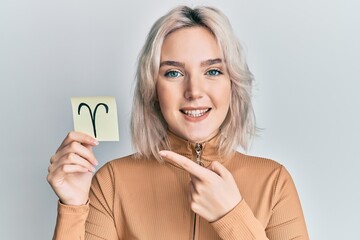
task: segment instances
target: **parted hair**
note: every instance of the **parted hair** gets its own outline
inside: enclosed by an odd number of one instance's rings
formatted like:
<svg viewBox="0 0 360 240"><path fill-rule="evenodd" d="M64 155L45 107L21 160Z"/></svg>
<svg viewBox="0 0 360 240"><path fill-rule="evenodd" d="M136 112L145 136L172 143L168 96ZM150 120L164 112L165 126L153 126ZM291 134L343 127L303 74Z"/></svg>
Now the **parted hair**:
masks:
<svg viewBox="0 0 360 240"><path fill-rule="evenodd" d="M234 153L239 144L245 151L256 131L254 114L251 101L251 94L253 77L247 65L243 50L237 38L234 33L227 17L216 8L203 6L194 8L186 6L178 6L170 11L155 22L147 36L146 41L139 55L136 76L136 81L131 118L131 130L133 146L135 147L138 157L149 158L154 157L161 162L161 158L158 153L160 149L169 149L167 137L167 132L168 126L162 115L157 98L156 86L159 69L161 49L165 38L171 33L181 28L196 27L205 27L214 35L223 54L231 82L231 100L229 110L225 119L220 128L220 133L218 149L219 153L222 157L227 157Z"/></svg>

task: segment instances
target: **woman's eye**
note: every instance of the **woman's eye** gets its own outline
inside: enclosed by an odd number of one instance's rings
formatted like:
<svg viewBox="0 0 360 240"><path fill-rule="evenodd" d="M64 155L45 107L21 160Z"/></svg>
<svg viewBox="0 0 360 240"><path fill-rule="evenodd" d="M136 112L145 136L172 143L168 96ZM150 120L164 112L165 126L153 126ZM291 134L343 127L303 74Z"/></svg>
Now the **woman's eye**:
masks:
<svg viewBox="0 0 360 240"><path fill-rule="evenodd" d="M176 71L169 71L165 73L165 77L173 78L177 78L182 76L182 74L180 72Z"/></svg>
<svg viewBox="0 0 360 240"><path fill-rule="evenodd" d="M212 76L216 76L222 74L221 71L220 71L216 69L212 69L210 70L205 74Z"/></svg>

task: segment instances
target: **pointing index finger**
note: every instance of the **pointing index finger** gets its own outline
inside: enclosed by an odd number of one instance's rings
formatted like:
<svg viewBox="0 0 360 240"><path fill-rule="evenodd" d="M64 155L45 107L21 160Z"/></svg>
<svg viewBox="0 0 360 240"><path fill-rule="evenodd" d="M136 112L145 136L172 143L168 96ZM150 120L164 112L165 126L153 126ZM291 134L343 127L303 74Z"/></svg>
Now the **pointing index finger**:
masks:
<svg viewBox="0 0 360 240"><path fill-rule="evenodd" d="M200 179L204 179L208 173L209 170L199 165L187 158L181 155L171 151L169 151L163 150L159 152L159 155L168 161L174 163L178 165L191 174L199 178Z"/></svg>

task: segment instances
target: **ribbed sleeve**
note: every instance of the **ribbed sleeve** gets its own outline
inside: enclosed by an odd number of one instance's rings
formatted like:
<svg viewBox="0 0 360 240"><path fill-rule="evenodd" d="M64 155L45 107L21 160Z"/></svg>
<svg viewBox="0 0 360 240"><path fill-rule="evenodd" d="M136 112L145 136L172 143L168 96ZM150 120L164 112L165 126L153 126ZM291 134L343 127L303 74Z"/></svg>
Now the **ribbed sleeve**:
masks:
<svg viewBox="0 0 360 240"><path fill-rule="evenodd" d="M85 239L84 235L85 231L85 225L89 210L89 202L85 205L81 206L69 206L61 204L59 200L58 205L58 212L56 226L53 239L56 240L64 240Z"/></svg>
<svg viewBox="0 0 360 240"><path fill-rule="evenodd" d="M117 232L114 221L114 214L113 216L114 208L114 177L112 167L110 164L105 164L97 173L93 178L92 185L90 191L90 208L89 215L86 222L86 232L85 236L87 240L98 240L102 239L113 240L118 240Z"/></svg>
<svg viewBox="0 0 360 240"><path fill-rule="evenodd" d="M272 212L271 217L268 224L266 228L266 233L269 239L290 239L305 240L309 239L303 214L299 198L293 181L290 175L286 169L282 167L279 173L278 178L276 183L272 200Z"/></svg>
<svg viewBox="0 0 360 240"><path fill-rule="evenodd" d="M268 239L265 234L264 229L260 222L255 218L251 210L247 204L244 199L238 204L238 205L222 218L212 223L212 225L216 231L219 235L221 239L228 240L239 240L237 239L245 240L249 240L260 239L258 240Z"/></svg>

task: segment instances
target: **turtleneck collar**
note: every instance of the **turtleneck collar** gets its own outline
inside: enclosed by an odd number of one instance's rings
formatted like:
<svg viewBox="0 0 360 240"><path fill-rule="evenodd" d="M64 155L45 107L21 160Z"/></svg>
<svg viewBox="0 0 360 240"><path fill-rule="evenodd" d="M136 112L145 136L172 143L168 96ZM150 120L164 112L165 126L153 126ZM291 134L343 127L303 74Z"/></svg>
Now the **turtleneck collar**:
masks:
<svg viewBox="0 0 360 240"><path fill-rule="evenodd" d="M197 158L196 147L197 144L201 144L200 159L203 164L204 168L211 164L212 161L216 161L221 162L226 161L220 157L218 150L220 132L215 136L209 140L204 142L198 143L191 142L176 135L168 130L167 135L167 139L169 142L170 150L182 155L196 162Z"/></svg>

